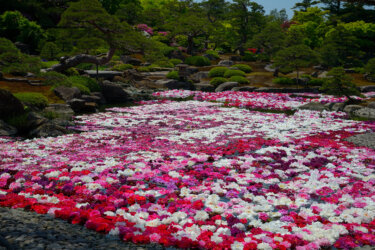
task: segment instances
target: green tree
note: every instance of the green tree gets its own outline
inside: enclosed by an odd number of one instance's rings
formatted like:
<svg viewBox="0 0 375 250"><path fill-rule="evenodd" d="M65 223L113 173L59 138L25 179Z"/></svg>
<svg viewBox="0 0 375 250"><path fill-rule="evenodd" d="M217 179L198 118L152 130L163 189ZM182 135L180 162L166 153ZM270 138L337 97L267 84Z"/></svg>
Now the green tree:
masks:
<svg viewBox="0 0 375 250"><path fill-rule="evenodd" d="M345 96L347 97L349 102L350 102L354 101L352 97L350 96L362 96L356 85L353 82L352 78L346 74L344 68L340 67L335 67L337 68L332 68L328 73L327 75L328 77L324 82L322 87L321 90L327 92L325 93L331 94L337 96Z"/></svg>
<svg viewBox="0 0 375 250"><path fill-rule="evenodd" d="M375 78L375 58L371 58L373 59L370 59L367 63L365 67L365 72L371 76L369 77Z"/></svg>
<svg viewBox="0 0 375 250"><path fill-rule="evenodd" d="M266 25L266 26L260 33L256 34L250 42L250 45L253 47L263 49L265 54L271 57L285 45L285 37L286 37L285 33L278 22L271 22Z"/></svg>
<svg viewBox="0 0 375 250"><path fill-rule="evenodd" d="M73 67L81 63L90 63L98 65L102 65L110 61L116 51L116 50L134 46L138 46L136 41L139 36L127 23L122 23L115 17L110 15L102 6L98 0L81 0L78 2L72 2L67 10L63 14L59 26L63 27L76 29L77 34L87 34L87 36L91 36L105 41L109 49L105 56L97 56L82 54L63 60L60 64L55 65L49 70L59 71L63 71L71 67Z"/></svg>
<svg viewBox="0 0 375 250"><path fill-rule="evenodd" d="M274 59L274 66L279 67L282 71L295 70L297 73L297 85L299 81L300 68L302 68L311 66L315 61L316 57L314 51L309 48L308 46L304 45L293 45L295 46L288 47L284 49L279 51Z"/></svg>
<svg viewBox="0 0 375 250"><path fill-rule="evenodd" d="M215 23L219 20L223 20L228 11L227 12L228 4L225 0L206 0L201 3L201 4L205 11L208 19L211 23Z"/></svg>
<svg viewBox="0 0 375 250"><path fill-rule="evenodd" d="M307 0L303 0L300 2L295 4L293 8L294 9L298 9L302 11L306 12L308 8L313 7L311 6L315 5L319 3L319 1Z"/></svg>
<svg viewBox="0 0 375 250"><path fill-rule="evenodd" d="M261 28L265 25L266 19L264 15L264 10L263 6L249 0L234 0L230 7L230 15L232 28L235 33L237 40L237 50L239 50L241 55L244 55L244 46L255 34L259 32Z"/></svg>
<svg viewBox="0 0 375 250"><path fill-rule="evenodd" d="M46 42L48 43L45 43L41 51L41 53L40 55L42 59L51 60L57 59L58 54L60 53L60 49L59 48L55 43L51 42Z"/></svg>
<svg viewBox="0 0 375 250"><path fill-rule="evenodd" d="M271 10L269 17L269 21L272 22L276 22L280 24L284 23L284 22L288 21L288 17L287 13L285 9L282 9L279 11L276 9L272 10Z"/></svg>
<svg viewBox="0 0 375 250"><path fill-rule="evenodd" d="M117 17L118 17L120 21L125 21L130 24L133 25L138 23L141 22L142 16L143 8L140 1L138 0L123 0L121 4L119 6L115 13Z"/></svg>

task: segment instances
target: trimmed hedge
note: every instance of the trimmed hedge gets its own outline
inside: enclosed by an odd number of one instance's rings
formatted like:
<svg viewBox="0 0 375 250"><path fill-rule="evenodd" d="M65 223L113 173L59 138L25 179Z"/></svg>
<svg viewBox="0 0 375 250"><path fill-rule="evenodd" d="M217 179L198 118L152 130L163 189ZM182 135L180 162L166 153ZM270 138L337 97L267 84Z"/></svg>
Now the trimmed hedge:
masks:
<svg viewBox="0 0 375 250"><path fill-rule="evenodd" d="M251 73L253 71L251 67L249 65L243 64L236 64L231 67L235 67L242 71L246 73Z"/></svg>
<svg viewBox="0 0 375 250"><path fill-rule="evenodd" d="M229 81L232 82L238 82L240 84L248 84L249 82L249 80L244 77L240 76L233 76L231 77L230 77Z"/></svg>
<svg viewBox="0 0 375 250"><path fill-rule="evenodd" d="M169 72L166 76L168 79L172 79L179 80L179 76L177 71L173 71Z"/></svg>
<svg viewBox="0 0 375 250"><path fill-rule="evenodd" d="M70 76L67 80L71 82L73 87L75 86L81 90L81 87L76 85L81 85L85 87L86 88L82 88L83 91L81 92L87 92L87 89L90 94L91 90L93 92L99 92L101 89L97 81L89 77L83 76Z"/></svg>
<svg viewBox="0 0 375 250"><path fill-rule="evenodd" d="M228 68L224 67L216 67L212 68L209 72L209 77L223 77L226 72L227 70L228 72Z"/></svg>
<svg viewBox="0 0 375 250"><path fill-rule="evenodd" d="M48 104L48 99L43 94L35 92L18 92L20 93L15 93L14 96L22 102L26 104L27 105L31 105L39 108L43 108L47 106Z"/></svg>
<svg viewBox="0 0 375 250"><path fill-rule="evenodd" d="M280 77L273 79L273 83L281 85L295 85L296 83L293 79L285 77Z"/></svg>
<svg viewBox="0 0 375 250"><path fill-rule="evenodd" d="M170 59L169 62L173 64L175 66L184 62L182 60L173 58L174 59Z"/></svg>
<svg viewBox="0 0 375 250"><path fill-rule="evenodd" d="M201 56L192 56L187 58L186 57L185 62L186 64L200 67L203 66L210 66L211 64L210 60L208 58Z"/></svg>
<svg viewBox="0 0 375 250"><path fill-rule="evenodd" d="M244 74L246 73L240 70L233 70L229 69L231 70L226 71L224 75L224 77L229 78L233 76L240 76L245 77L246 74Z"/></svg>
<svg viewBox="0 0 375 250"><path fill-rule="evenodd" d="M242 56L242 60L248 62L253 62L257 61L257 55L253 53L247 52L246 51L244 56Z"/></svg>
<svg viewBox="0 0 375 250"><path fill-rule="evenodd" d="M228 79L221 77L217 77L213 78L210 82L210 84L214 86L215 87L216 87L223 83L228 82Z"/></svg>
<svg viewBox="0 0 375 250"><path fill-rule="evenodd" d="M308 81L308 85L313 86L322 86L324 84L325 80L323 79L315 78L317 79L312 79Z"/></svg>
<svg viewBox="0 0 375 250"><path fill-rule="evenodd" d="M112 67L112 69L116 71L124 71L129 69L133 69L133 65L129 64L118 64Z"/></svg>

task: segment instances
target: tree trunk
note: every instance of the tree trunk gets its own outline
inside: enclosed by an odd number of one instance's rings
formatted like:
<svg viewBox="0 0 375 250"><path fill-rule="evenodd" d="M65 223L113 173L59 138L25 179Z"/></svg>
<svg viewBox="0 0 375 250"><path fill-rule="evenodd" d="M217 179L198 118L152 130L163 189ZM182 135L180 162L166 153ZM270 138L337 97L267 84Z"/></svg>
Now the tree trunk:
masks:
<svg viewBox="0 0 375 250"><path fill-rule="evenodd" d="M110 48L105 57L99 57L91 55L85 54L80 54L60 61L60 64L55 65L48 69L47 70L47 71L51 71L62 72L72 67L74 67L82 63L90 63L98 65L102 65L108 63L112 58L116 50L116 48Z"/></svg>
<svg viewBox="0 0 375 250"><path fill-rule="evenodd" d="M193 38L192 36L188 36L188 40L187 43L188 41L187 53L190 55L192 55L193 51L193 46L194 46L193 42Z"/></svg>

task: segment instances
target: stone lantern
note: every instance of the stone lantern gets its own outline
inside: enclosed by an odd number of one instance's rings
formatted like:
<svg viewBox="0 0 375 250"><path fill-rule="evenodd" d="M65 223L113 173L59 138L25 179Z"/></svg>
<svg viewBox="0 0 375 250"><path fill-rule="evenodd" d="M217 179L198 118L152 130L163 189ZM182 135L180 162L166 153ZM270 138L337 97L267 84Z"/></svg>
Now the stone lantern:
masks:
<svg viewBox="0 0 375 250"><path fill-rule="evenodd" d="M188 68L189 66L186 64L180 64L176 65L176 66L178 70L178 75L181 81L185 81L189 75Z"/></svg>

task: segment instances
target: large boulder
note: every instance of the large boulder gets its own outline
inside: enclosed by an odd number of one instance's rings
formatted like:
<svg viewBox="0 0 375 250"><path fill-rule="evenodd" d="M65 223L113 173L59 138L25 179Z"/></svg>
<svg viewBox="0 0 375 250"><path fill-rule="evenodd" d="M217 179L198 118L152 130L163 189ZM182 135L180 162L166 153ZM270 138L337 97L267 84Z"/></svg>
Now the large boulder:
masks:
<svg viewBox="0 0 375 250"><path fill-rule="evenodd" d="M76 98L74 99L72 99L67 102L74 111L75 113L79 113L84 111L83 110L85 106L85 100Z"/></svg>
<svg viewBox="0 0 375 250"><path fill-rule="evenodd" d="M343 110L345 112L350 114L357 110L362 109L363 107L359 105L346 105Z"/></svg>
<svg viewBox="0 0 375 250"><path fill-rule="evenodd" d="M173 82L168 82L165 86L169 89L178 89L191 90L195 90L195 86L189 81L184 82L182 81L171 81Z"/></svg>
<svg viewBox="0 0 375 250"><path fill-rule="evenodd" d="M138 59L128 56L121 56L120 59L124 64L130 64L136 66L140 66L142 63L142 61Z"/></svg>
<svg viewBox="0 0 375 250"><path fill-rule="evenodd" d="M83 72L93 78L99 77L97 78L103 78L103 79L112 81L113 80L115 76L122 76L123 72L117 71L100 71L99 69L98 73L96 70L86 70Z"/></svg>
<svg viewBox="0 0 375 250"><path fill-rule="evenodd" d="M177 80L171 79L159 79L161 80L157 80L155 83L155 85L156 85L161 88L166 88L166 85L169 83L178 82Z"/></svg>
<svg viewBox="0 0 375 250"><path fill-rule="evenodd" d="M86 102L93 102L99 104L101 103L101 98L99 96L93 95L82 95L81 99L85 101Z"/></svg>
<svg viewBox="0 0 375 250"><path fill-rule="evenodd" d="M54 89L54 93L59 97L65 101L67 102L68 101L75 98L79 98L81 97L81 93L79 89L77 87L73 87L59 86L55 88Z"/></svg>
<svg viewBox="0 0 375 250"><path fill-rule="evenodd" d="M232 88L232 91L247 92L252 92L257 89L256 87L246 86L239 86L241 87L236 87Z"/></svg>
<svg viewBox="0 0 375 250"><path fill-rule="evenodd" d="M121 86L117 84L107 81L105 81L101 83L100 84L102 91L102 93L108 104L109 103L125 103L129 101L129 94L125 92Z"/></svg>
<svg viewBox="0 0 375 250"><path fill-rule="evenodd" d="M73 115L74 115L74 112L68 104L51 104L43 110L46 113L50 112L55 114L57 115L59 119L66 120L71 120Z"/></svg>
<svg viewBox="0 0 375 250"><path fill-rule="evenodd" d="M325 108L324 104L319 103L315 102L310 102L312 103L308 103L299 107L299 109L305 110L309 110L320 111L326 110L326 106Z"/></svg>
<svg viewBox="0 0 375 250"><path fill-rule="evenodd" d="M209 77L209 71L201 71L199 72L194 74L190 76L191 80L192 80L197 83L201 81L201 80Z"/></svg>
<svg viewBox="0 0 375 250"><path fill-rule="evenodd" d="M27 127L30 129L34 129L38 127L47 122L48 122L48 119L47 119L38 113L34 112L30 112L27 116Z"/></svg>
<svg viewBox="0 0 375 250"><path fill-rule="evenodd" d="M194 84L194 85L196 89L196 90L206 92L213 92L215 91L215 87L212 85L208 83L198 83Z"/></svg>
<svg viewBox="0 0 375 250"><path fill-rule="evenodd" d="M368 104L368 108L375 109L375 102L371 102Z"/></svg>
<svg viewBox="0 0 375 250"><path fill-rule="evenodd" d="M22 114L24 113L24 108L22 103L15 97L14 97L10 91L4 89L0 89L0 119L3 119Z"/></svg>
<svg viewBox="0 0 375 250"><path fill-rule="evenodd" d="M145 100L150 100L155 98L152 95L153 91L152 90L135 88L136 87L129 87L123 90L128 93L129 97L130 100L134 102Z"/></svg>
<svg viewBox="0 0 375 250"><path fill-rule="evenodd" d="M63 135L68 133L69 131L65 128L57 124L53 121L49 121L45 123L30 131L29 134L30 137L54 137Z"/></svg>
<svg viewBox="0 0 375 250"><path fill-rule="evenodd" d="M237 82L227 82L220 84L215 90L215 92L220 92L230 90L233 88L238 86L240 84Z"/></svg>
<svg viewBox="0 0 375 250"><path fill-rule="evenodd" d="M369 108L364 108L354 111L354 115L358 116L358 117L370 119L375 119L375 109Z"/></svg>
<svg viewBox="0 0 375 250"><path fill-rule="evenodd" d="M17 129L14 127L5 123L4 121L0 120L0 136L11 136L17 134Z"/></svg>
<svg viewBox="0 0 375 250"><path fill-rule="evenodd" d="M276 69L273 64L269 64L265 66L264 69L268 72L275 72L276 70Z"/></svg>
<svg viewBox="0 0 375 250"><path fill-rule="evenodd" d="M370 92L374 92L375 90L375 85L372 85L368 86L364 86L360 88L361 90L361 92L365 93Z"/></svg>
<svg viewBox="0 0 375 250"><path fill-rule="evenodd" d="M343 103L334 103L331 108L332 111L337 111L335 112L339 111L343 111L345 106L345 104Z"/></svg>
<svg viewBox="0 0 375 250"><path fill-rule="evenodd" d="M229 60L222 60L217 64L220 66L224 66L229 67L233 65L235 63L233 61Z"/></svg>

